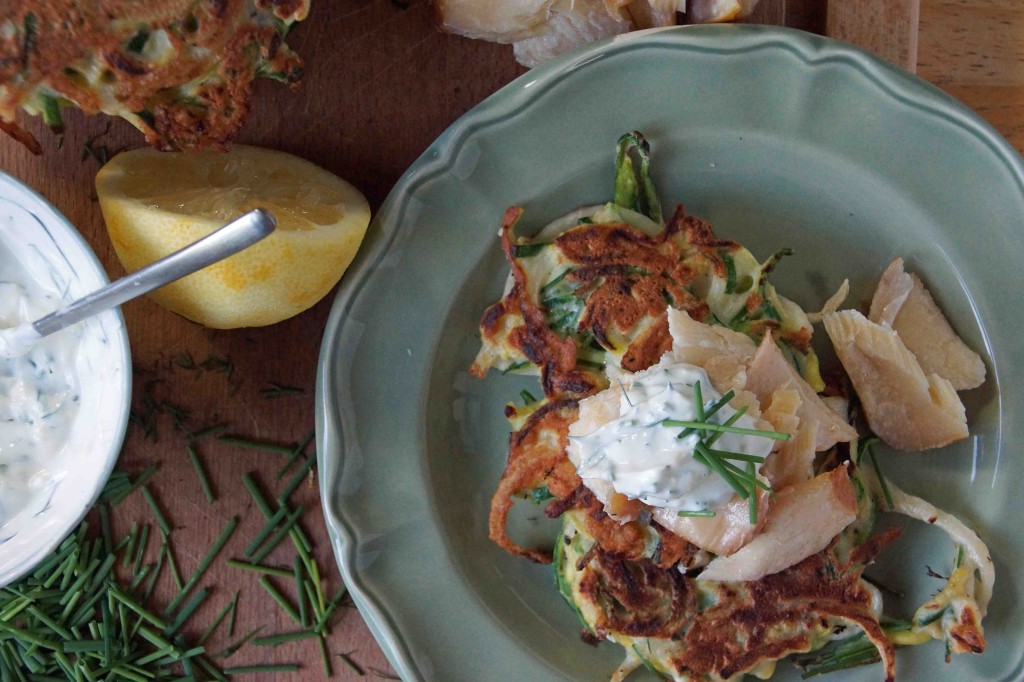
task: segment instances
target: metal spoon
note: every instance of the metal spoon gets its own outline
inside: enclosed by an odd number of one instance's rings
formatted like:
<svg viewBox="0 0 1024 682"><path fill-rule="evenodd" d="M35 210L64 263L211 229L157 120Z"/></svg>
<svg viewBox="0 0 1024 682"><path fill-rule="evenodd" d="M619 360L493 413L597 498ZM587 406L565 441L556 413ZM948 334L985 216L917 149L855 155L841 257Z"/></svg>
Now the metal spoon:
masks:
<svg viewBox="0 0 1024 682"><path fill-rule="evenodd" d="M262 209L255 209L199 240L135 272L108 284L63 308L34 322L25 322L18 326L0 331L0 356L11 357L24 354L40 339L96 314L117 306L226 258L261 240L273 232L277 222L270 213Z"/></svg>

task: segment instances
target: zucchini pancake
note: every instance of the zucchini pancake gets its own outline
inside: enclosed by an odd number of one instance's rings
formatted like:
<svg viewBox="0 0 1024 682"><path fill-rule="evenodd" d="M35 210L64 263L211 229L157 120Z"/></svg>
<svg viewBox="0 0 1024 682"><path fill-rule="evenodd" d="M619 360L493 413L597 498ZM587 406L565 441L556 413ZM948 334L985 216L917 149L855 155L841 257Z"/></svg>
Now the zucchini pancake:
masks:
<svg viewBox="0 0 1024 682"><path fill-rule="evenodd" d="M90 114L102 112L126 119L145 134L148 144L163 150L209 147L224 148L239 128L250 107L254 79L265 76L296 87L303 74L300 58L283 42L293 24L307 16L310 0L179 0L159 2L132 0L3 0L4 11L0 21L0 127L38 153L38 141L14 122L18 108L43 117L47 126L58 132L64 128L60 108L71 104Z"/></svg>
<svg viewBox="0 0 1024 682"><path fill-rule="evenodd" d="M769 280L785 249L760 262L739 243L715 237L711 225L678 209L665 217L650 175L650 144L636 131L620 138L615 159L614 200L606 205L581 208L528 239L515 236L521 209L508 209L499 236L511 272L503 297L484 312L481 325L482 346L470 372L482 377L488 370L539 375L544 397L505 407L512 429L505 469L491 503L489 535L503 550L554 566L557 588L579 617L585 642L611 640L625 648L625 660L610 678L619 681L641 666L675 681L722 681L771 677L779 659L788 656L810 675L881 661L880 678L895 680L895 648L940 639L950 655L985 650L982 622L992 593L994 570L988 550L977 535L954 517L899 489L883 477L872 451L873 401L858 394L905 402L903 429L950 433L939 441L920 438L912 449L934 448L967 435L963 407L947 378L921 368L892 328L892 285L879 299L890 320L840 310L847 286L812 315L778 293ZM947 584L905 621L884 616L882 593L862 572L900 534L897 527L875 532L877 511L897 512L943 529L953 540ZM516 497L546 504L545 514L563 524L552 548L520 547L505 530ZM810 337L817 322L823 322L856 389L843 377L823 381ZM890 353L908 368L901 385L854 364L865 357L883 369ZM907 292L920 283L897 258L885 279L905 278ZM982 360L963 346L971 371L985 376ZM936 316L954 334L925 291Z"/></svg>

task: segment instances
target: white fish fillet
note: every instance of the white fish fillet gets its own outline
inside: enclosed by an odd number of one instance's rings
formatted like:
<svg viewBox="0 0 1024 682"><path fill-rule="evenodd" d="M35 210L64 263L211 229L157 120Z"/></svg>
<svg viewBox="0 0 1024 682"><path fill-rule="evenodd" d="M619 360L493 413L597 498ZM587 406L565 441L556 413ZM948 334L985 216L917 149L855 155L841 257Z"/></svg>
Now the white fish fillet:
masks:
<svg viewBox="0 0 1024 682"><path fill-rule="evenodd" d="M677 360L705 368L706 363L713 358L730 357L744 363L753 358L757 350L757 346L747 335L722 326L713 326L694 320L684 311L669 307L667 312L670 333L673 340L672 351Z"/></svg>
<svg viewBox="0 0 1024 682"><path fill-rule="evenodd" d="M513 0L507 1L475 0L434 0L434 7L440 28L445 31L468 37L506 43L524 39L539 34L543 29L557 0Z"/></svg>
<svg viewBox="0 0 1024 682"><path fill-rule="evenodd" d="M689 8L686 0L433 0L438 26L444 31L468 37L513 44L516 58L520 63L532 67L568 50L599 39L638 29L676 25L679 12L689 11L688 18L689 23L718 22L748 16L758 0L691 0Z"/></svg>
<svg viewBox="0 0 1024 682"><path fill-rule="evenodd" d="M548 20L534 36L515 41L513 45L515 57L518 62L531 68L573 48L604 38L628 32L634 27L629 16L614 8L609 8L603 0L558 0L552 5Z"/></svg>
<svg viewBox="0 0 1024 682"><path fill-rule="evenodd" d="M920 279L914 274L905 272L902 258L896 258L882 276L871 303L869 318L872 322L889 325L897 332L905 345L915 356L925 374L936 374L948 380L957 391L978 387L984 382L986 371L982 358L964 343L956 333Z"/></svg>
<svg viewBox="0 0 1024 682"><path fill-rule="evenodd" d="M870 321L857 311L847 310L825 316L824 326L848 375L855 388L872 431L890 445L902 450L922 450L943 446L968 436L965 410L950 382L934 373L927 376L895 331Z"/></svg>
<svg viewBox="0 0 1024 682"><path fill-rule="evenodd" d="M777 503L770 501L770 493L758 488L758 521L756 525L749 522L749 502L735 495L729 502L714 509L716 516L708 518L678 516L676 512L670 510L655 508L651 513L653 519L673 533L685 539L700 548L720 556L727 556L733 554L752 541L763 528L770 517L770 510Z"/></svg>
<svg viewBox="0 0 1024 682"><path fill-rule="evenodd" d="M856 430L825 404L810 385L800 376L796 369L782 354L769 333L765 335L747 371L746 389L754 393L761 402L762 408L766 407L775 391L782 389L792 389L797 391L802 401L796 413L801 420L818 424L815 441L815 451L826 450L838 442L849 442L857 437Z"/></svg>
<svg viewBox="0 0 1024 682"><path fill-rule="evenodd" d="M687 18L692 23L712 23L729 21L748 17L757 4L758 0L690 0L687 7Z"/></svg>
<svg viewBox="0 0 1024 682"><path fill-rule="evenodd" d="M844 465L809 480L778 491L763 531L731 556L720 556L711 561L697 579L720 581L752 581L788 568L826 547L836 535L857 518L857 505L855 493Z"/></svg>
<svg viewBox="0 0 1024 682"><path fill-rule="evenodd" d="M791 389L780 389L773 394L770 402L762 416L772 424L775 430L792 435L789 440L781 441L766 459L761 471L768 479L772 487L777 490L812 478L816 436L818 428L817 423L800 419L797 413L802 402L798 392Z"/></svg>

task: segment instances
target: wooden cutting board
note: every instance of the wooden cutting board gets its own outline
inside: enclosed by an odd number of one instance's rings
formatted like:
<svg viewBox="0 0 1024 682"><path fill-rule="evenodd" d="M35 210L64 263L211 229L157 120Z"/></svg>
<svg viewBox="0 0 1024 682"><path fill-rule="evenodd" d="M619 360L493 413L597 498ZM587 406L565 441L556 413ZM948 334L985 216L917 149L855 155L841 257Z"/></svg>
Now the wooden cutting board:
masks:
<svg viewBox="0 0 1024 682"><path fill-rule="evenodd" d="M915 72L917 63L920 0L761 0L748 21L752 23L782 25L822 34L851 43L883 58L911 72Z"/></svg>

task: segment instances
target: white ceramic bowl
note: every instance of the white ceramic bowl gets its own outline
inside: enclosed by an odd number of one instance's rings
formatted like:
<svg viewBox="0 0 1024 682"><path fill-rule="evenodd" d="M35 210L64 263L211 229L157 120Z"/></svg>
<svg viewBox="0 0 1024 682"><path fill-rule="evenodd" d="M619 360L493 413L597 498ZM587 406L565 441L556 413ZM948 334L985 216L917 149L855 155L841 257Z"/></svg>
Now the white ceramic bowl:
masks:
<svg viewBox="0 0 1024 682"><path fill-rule="evenodd" d="M131 391L131 359L122 315L116 310L99 315L61 332L80 336L77 357L80 403L70 431L67 447L47 461L48 477L45 494L36 494L0 522L0 588L35 568L78 524L99 496L116 462L127 426ZM13 178L0 171L0 243L37 283L69 302L106 284L108 279L96 256L71 223L41 196Z"/></svg>

